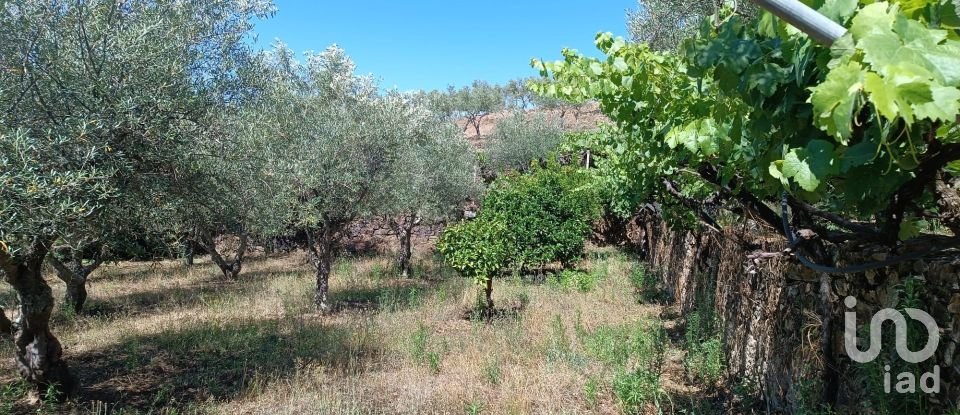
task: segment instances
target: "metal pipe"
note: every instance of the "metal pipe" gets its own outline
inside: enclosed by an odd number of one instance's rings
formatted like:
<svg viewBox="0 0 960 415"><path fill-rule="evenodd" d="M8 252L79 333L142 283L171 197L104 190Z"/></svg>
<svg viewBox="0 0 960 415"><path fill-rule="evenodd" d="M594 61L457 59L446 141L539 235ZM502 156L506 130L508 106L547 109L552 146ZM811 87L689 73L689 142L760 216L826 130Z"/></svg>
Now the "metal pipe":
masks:
<svg viewBox="0 0 960 415"><path fill-rule="evenodd" d="M754 0L756 4L787 22L808 35L819 43L829 46L846 33L846 29L815 10L797 0Z"/></svg>

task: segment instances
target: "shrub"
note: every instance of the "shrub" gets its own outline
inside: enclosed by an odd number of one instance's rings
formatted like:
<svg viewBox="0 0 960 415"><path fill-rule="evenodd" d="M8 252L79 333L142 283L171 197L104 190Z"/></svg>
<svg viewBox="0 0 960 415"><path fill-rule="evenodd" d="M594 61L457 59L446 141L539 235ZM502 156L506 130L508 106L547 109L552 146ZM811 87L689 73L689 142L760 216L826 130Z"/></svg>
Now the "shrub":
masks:
<svg viewBox="0 0 960 415"><path fill-rule="evenodd" d="M472 278L476 284L487 284L486 299L486 307L492 307L491 288L492 278L499 274L507 262L505 227L502 222L486 217L479 217L475 220L464 222L448 228L444 231L437 245L437 250L444 256L444 260L447 264L461 273L465 277Z"/></svg>
<svg viewBox="0 0 960 415"><path fill-rule="evenodd" d="M584 243L594 221L600 214L600 201L590 176L585 172L569 167L562 167L552 160L545 168L535 167L530 174L503 176L493 183L481 209L481 216L492 217L510 225L505 228L504 240L507 251L508 266L516 270L525 270L533 268L541 268L546 264L559 261L566 266L582 256Z"/></svg>
<svg viewBox="0 0 960 415"><path fill-rule="evenodd" d="M541 271L547 263L559 262L566 266L582 256L584 243L594 220L600 213L600 202L589 175L570 167L561 167L554 160L545 167L534 169L530 174L505 176L494 182L476 219L453 226L444 231L437 246L446 263L466 277L471 278L478 284L486 284L486 307L492 307L492 278L500 276L505 269L511 269L518 272L535 268Z"/></svg>

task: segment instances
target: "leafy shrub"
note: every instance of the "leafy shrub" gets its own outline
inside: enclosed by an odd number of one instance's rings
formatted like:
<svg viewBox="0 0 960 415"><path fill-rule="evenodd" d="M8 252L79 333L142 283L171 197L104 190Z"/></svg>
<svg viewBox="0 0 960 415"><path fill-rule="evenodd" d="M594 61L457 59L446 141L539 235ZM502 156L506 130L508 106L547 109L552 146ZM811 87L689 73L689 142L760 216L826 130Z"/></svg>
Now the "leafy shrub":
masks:
<svg viewBox="0 0 960 415"><path fill-rule="evenodd" d="M534 169L530 174L505 176L493 183L477 218L448 228L443 232L437 246L446 263L466 277L471 278L478 284L487 283L487 304L491 306L490 291L490 279L500 275L506 269L522 271L534 268L542 269L548 263L559 262L567 266L582 256L584 244L594 220L600 213L600 202L589 175L570 167L561 167L554 160L545 167Z"/></svg>
<svg viewBox="0 0 960 415"><path fill-rule="evenodd" d="M507 260L506 240L505 236L506 230L502 222L484 216L472 221L463 222L448 228L443 232L437 246L437 250L443 255L446 263L466 277L473 278L478 285L501 272Z"/></svg>
<svg viewBox="0 0 960 415"><path fill-rule="evenodd" d="M507 251L508 266L520 270L542 267L546 264L559 261L566 266L582 256L585 239L589 233L594 219L600 214L600 201L590 176L585 172L569 167L562 167L552 160L545 168L534 168L530 174L503 176L493 183L482 207L480 215L499 219L503 223L510 224L505 229L504 239Z"/></svg>

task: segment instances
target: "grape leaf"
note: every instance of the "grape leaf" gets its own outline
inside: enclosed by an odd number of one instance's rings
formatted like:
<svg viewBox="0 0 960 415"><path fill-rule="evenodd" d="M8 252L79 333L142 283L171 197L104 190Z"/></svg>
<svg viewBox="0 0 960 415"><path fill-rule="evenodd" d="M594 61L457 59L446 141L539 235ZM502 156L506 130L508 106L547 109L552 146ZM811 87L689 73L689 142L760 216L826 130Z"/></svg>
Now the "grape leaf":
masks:
<svg viewBox="0 0 960 415"><path fill-rule="evenodd" d="M849 17L853 15L857 8L858 4L858 0L827 0L819 10L822 14L838 23L844 23Z"/></svg>
<svg viewBox="0 0 960 415"><path fill-rule="evenodd" d="M920 104L914 106L917 118L924 119L924 118L937 121L954 121L960 112L960 92L957 88L951 87L936 86L932 88L932 101Z"/></svg>
<svg viewBox="0 0 960 415"><path fill-rule="evenodd" d="M888 2L877 2L866 6L852 19L849 31L851 32L856 39L861 39L872 33L882 33L890 31L896 18L896 14L890 12L890 8Z"/></svg>
<svg viewBox="0 0 960 415"><path fill-rule="evenodd" d="M785 157L783 161L782 168L783 176L791 178L803 189L812 192L819 188L820 181L812 171L809 165L805 160L801 160L797 149L792 149Z"/></svg>
<svg viewBox="0 0 960 415"><path fill-rule="evenodd" d="M828 73L825 81L816 87L812 88L811 102L817 115L816 123L830 135L838 139L840 143L845 145L851 134L852 114L856 108L859 95L863 87L864 74L862 66L856 62L848 62L847 64L839 66Z"/></svg>

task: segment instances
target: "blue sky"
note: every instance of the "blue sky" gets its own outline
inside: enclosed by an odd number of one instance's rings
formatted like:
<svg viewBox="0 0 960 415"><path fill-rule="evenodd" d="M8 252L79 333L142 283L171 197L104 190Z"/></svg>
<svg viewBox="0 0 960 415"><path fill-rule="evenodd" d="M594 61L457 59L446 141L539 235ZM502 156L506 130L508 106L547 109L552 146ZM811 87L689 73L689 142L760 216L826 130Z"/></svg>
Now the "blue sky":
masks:
<svg viewBox="0 0 960 415"><path fill-rule="evenodd" d="M334 43L342 46L358 65L358 72L375 74L384 88L396 87L401 90L424 89L441 89L450 84L462 86L477 78L501 84L512 78L537 75L528 65L531 58L559 59L562 47L575 48L586 54L597 55L592 42L597 31L609 31L619 35L625 35L625 9L636 7L636 0L546 0L424 1L352 0L341 1L319 0L275 0L279 12L271 19L257 22L258 46L266 48L278 37L298 53L308 50L319 51Z"/></svg>

